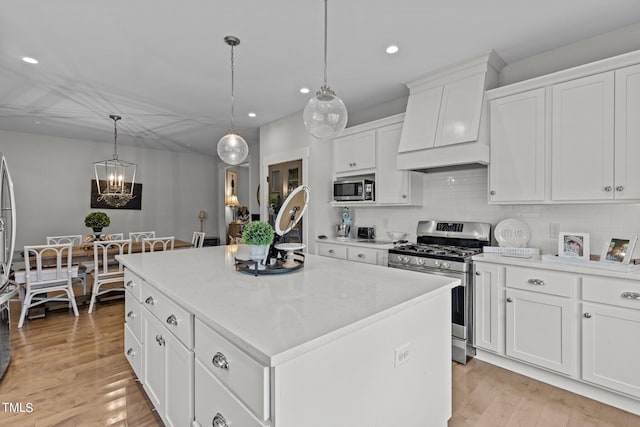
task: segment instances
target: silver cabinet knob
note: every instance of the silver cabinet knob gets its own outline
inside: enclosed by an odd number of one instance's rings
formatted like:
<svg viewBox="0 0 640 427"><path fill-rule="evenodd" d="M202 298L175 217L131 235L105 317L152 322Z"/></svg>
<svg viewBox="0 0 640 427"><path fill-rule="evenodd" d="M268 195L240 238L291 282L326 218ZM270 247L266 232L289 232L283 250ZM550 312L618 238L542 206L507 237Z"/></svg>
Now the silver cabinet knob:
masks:
<svg viewBox="0 0 640 427"><path fill-rule="evenodd" d="M475 275L480 276L481 274L481 272L480 271L476 271L475 274Z"/></svg>
<svg viewBox="0 0 640 427"><path fill-rule="evenodd" d="M541 286L545 285L545 283L543 280L539 279L528 279L528 281L527 282L532 285Z"/></svg>
<svg viewBox="0 0 640 427"><path fill-rule="evenodd" d="M608 192L612 191L612 187L610 186L606 186L605 188L604 186L604 191Z"/></svg>
<svg viewBox="0 0 640 427"><path fill-rule="evenodd" d="M625 292L621 294L622 299L623 298L636 300L640 300L640 293L632 292Z"/></svg>
<svg viewBox="0 0 640 427"><path fill-rule="evenodd" d="M167 323L171 325L176 326L178 325L178 323L177 319L175 315L171 314L166 320Z"/></svg>
<svg viewBox="0 0 640 427"><path fill-rule="evenodd" d="M214 417L212 422L212 426L215 427L227 427L228 425L223 415L219 413L217 413Z"/></svg>
<svg viewBox="0 0 640 427"><path fill-rule="evenodd" d="M490 195L494 195L497 193L493 190L491 190L490 193Z"/></svg>
<svg viewBox="0 0 640 427"><path fill-rule="evenodd" d="M583 316L588 319L589 318L593 317L592 316L591 314L587 312L586 314L585 312Z"/></svg>
<svg viewBox="0 0 640 427"><path fill-rule="evenodd" d="M218 368L221 369L225 370L229 370L229 364L227 359L225 355L220 352L217 352L214 356L212 360L213 365Z"/></svg>
<svg viewBox="0 0 640 427"><path fill-rule="evenodd" d="M136 353L135 352L132 348L129 348L126 353L128 357L129 356L135 356Z"/></svg>
<svg viewBox="0 0 640 427"><path fill-rule="evenodd" d="M148 296L150 297L146 298L145 303L149 305L154 305L155 302L152 296Z"/></svg>
<svg viewBox="0 0 640 427"><path fill-rule="evenodd" d="M624 186L620 185L621 186L616 186L616 191L620 192L624 190Z"/></svg>
<svg viewBox="0 0 640 427"><path fill-rule="evenodd" d="M163 346L165 345L165 341L163 337L160 335L156 335L155 340L156 338L156 342L161 346Z"/></svg>
<svg viewBox="0 0 640 427"><path fill-rule="evenodd" d="M135 287L135 283L134 282L130 280L131 281L126 281L128 282L124 285L127 287Z"/></svg>
<svg viewBox="0 0 640 427"><path fill-rule="evenodd" d="M513 302L513 299L510 297L509 297L505 300L509 303Z"/></svg>
<svg viewBox="0 0 640 427"><path fill-rule="evenodd" d="M133 318L135 317L135 313L133 311L129 311L127 314L128 319L129 318Z"/></svg>
<svg viewBox="0 0 640 427"><path fill-rule="evenodd" d="M331 249L327 251L329 252L328 253L332 254L336 252L332 249Z"/></svg>
<svg viewBox="0 0 640 427"><path fill-rule="evenodd" d="M366 258L366 255L361 253L360 252L357 256L360 258Z"/></svg>

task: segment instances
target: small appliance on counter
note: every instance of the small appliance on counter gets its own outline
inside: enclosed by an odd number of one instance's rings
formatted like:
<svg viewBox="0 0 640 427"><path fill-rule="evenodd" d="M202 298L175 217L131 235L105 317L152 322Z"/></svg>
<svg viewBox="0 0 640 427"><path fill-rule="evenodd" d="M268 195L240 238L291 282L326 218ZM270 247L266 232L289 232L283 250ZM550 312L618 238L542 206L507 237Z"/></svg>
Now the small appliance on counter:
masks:
<svg viewBox="0 0 640 427"><path fill-rule="evenodd" d="M336 230L336 236L337 240L349 240L351 237L351 226L353 223L353 217L351 212L349 208L345 207L342 211L341 216L341 223L337 225Z"/></svg>
<svg viewBox="0 0 640 427"><path fill-rule="evenodd" d="M358 227L357 230L357 237L358 239L367 240L375 240L376 236L375 227Z"/></svg>
<svg viewBox="0 0 640 427"><path fill-rule="evenodd" d="M373 180L365 179L350 179L348 180L338 180L333 182L333 200L337 202L344 201L375 201L375 184Z"/></svg>

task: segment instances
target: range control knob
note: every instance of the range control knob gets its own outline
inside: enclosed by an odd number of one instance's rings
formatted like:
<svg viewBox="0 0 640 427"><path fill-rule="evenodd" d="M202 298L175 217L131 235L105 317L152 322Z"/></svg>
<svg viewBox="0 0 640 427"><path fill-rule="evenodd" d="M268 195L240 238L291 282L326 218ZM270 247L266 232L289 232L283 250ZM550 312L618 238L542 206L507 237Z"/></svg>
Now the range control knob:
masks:
<svg viewBox="0 0 640 427"><path fill-rule="evenodd" d="M417 258L416 261L417 265L421 266L425 265L425 260L421 258Z"/></svg>
<svg viewBox="0 0 640 427"><path fill-rule="evenodd" d="M442 268L445 269L449 269L450 267L450 263L446 262L442 262L441 265Z"/></svg>
<svg viewBox="0 0 640 427"><path fill-rule="evenodd" d="M434 263L435 267L440 267L441 263L439 260L435 260Z"/></svg>

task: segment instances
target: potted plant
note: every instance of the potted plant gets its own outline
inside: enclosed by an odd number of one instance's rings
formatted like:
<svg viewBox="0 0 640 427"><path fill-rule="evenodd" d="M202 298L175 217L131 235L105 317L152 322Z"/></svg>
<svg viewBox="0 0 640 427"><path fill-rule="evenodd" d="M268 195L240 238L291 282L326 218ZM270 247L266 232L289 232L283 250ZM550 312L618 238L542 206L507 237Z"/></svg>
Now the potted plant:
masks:
<svg viewBox="0 0 640 427"><path fill-rule="evenodd" d="M92 228L95 233L100 233L104 227L110 226L110 219L106 213L100 211L96 211L90 213L86 216L84 221L86 226Z"/></svg>
<svg viewBox="0 0 640 427"><path fill-rule="evenodd" d="M273 241L274 237L274 231L269 223L261 221L252 221L245 226L242 235L243 242L250 246L250 255L252 260L262 260L266 256L269 247Z"/></svg>

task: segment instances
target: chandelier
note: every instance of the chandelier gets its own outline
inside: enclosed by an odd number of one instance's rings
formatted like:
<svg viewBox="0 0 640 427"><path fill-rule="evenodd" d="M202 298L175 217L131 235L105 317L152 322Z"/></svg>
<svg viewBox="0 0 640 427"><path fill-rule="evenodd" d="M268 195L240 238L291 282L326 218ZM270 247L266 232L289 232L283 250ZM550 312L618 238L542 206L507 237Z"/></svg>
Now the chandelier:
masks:
<svg viewBox="0 0 640 427"><path fill-rule="evenodd" d="M237 165L243 162L246 158L248 154L248 146L245 140L238 134L234 128L234 47L240 44L240 40L234 36L226 36L223 41L231 47L231 128L228 134L222 137L217 144L217 152L220 158L226 163L232 165Z"/></svg>
<svg viewBox="0 0 640 427"><path fill-rule="evenodd" d="M344 129L346 125L348 117L347 110L343 102L327 84L327 0L324 0L324 84L316 93L315 97L311 98L305 107L303 114L303 121L309 133L314 137L318 139L333 138L339 135Z"/></svg>
<svg viewBox="0 0 640 427"><path fill-rule="evenodd" d="M119 160L117 152L117 121L121 120L121 116L115 115L108 115L114 121L114 153L112 159L94 162L97 189L99 194L98 201L103 201L108 205L112 207L121 207L125 205L134 198L133 194L136 170L136 164L121 160Z"/></svg>

